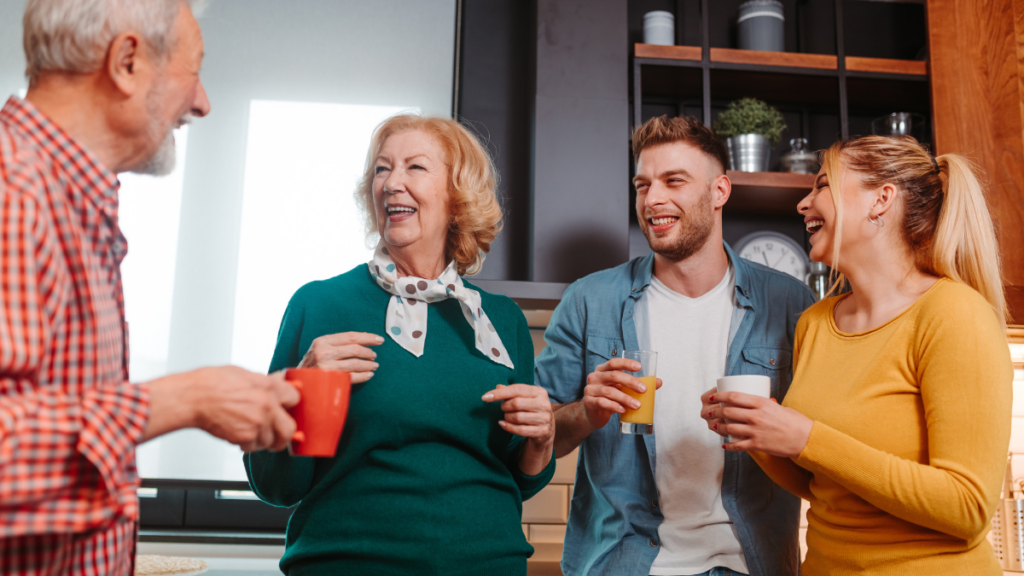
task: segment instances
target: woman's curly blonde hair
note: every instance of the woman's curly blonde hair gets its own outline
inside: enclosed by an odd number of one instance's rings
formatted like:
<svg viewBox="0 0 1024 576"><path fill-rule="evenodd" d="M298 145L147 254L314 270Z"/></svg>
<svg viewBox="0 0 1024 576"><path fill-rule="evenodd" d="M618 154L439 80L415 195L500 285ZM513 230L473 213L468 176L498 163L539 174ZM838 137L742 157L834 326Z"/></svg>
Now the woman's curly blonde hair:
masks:
<svg viewBox="0 0 1024 576"><path fill-rule="evenodd" d="M497 197L497 172L490 156L476 137L455 120L439 117L426 117L405 113L388 118L375 129L367 156L364 174L354 194L357 205L364 214L368 246L376 245L379 235L373 196L374 165L381 148L387 138L395 134L415 130L423 132L433 137L442 150L443 160L449 171L448 185L449 230L446 245L446 261L456 260L459 275L476 274L482 267L484 257L503 225L503 215Z"/></svg>

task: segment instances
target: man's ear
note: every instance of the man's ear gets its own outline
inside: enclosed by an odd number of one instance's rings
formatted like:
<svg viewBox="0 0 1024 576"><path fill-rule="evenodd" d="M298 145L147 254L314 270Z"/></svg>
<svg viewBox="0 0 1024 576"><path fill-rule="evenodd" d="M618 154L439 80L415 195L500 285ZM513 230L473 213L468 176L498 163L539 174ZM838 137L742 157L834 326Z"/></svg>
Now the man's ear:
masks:
<svg viewBox="0 0 1024 576"><path fill-rule="evenodd" d="M720 208L724 206L731 195L731 182L727 176L723 174L716 177L711 184L714 208Z"/></svg>
<svg viewBox="0 0 1024 576"><path fill-rule="evenodd" d="M142 41L137 32L125 32L115 37L108 50L107 67L107 72L113 84L126 96L133 96L140 88L140 70L145 64L142 54Z"/></svg>

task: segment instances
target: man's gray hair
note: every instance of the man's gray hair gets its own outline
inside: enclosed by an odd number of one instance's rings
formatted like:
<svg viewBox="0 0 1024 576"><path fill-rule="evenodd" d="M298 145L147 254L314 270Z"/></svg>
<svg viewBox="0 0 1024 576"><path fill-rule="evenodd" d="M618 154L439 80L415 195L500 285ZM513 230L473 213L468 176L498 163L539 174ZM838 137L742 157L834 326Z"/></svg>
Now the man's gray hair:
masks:
<svg viewBox="0 0 1024 576"><path fill-rule="evenodd" d="M174 47L173 28L178 13L183 3L191 7L197 13L200 9L201 0L28 0L23 20L23 43L27 61L26 75L32 83L43 71L59 71L77 73L90 73L102 68L110 44L117 35L129 31L137 31L158 58L166 57Z"/></svg>

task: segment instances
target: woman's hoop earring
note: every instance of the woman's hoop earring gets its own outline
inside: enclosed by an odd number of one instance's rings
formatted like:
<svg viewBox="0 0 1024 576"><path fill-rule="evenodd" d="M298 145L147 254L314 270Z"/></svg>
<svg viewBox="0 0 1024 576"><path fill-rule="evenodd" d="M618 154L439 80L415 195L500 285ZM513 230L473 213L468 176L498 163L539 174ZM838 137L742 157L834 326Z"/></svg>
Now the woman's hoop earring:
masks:
<svg viewBox="0 0 1024 576"><path fill-rule="evenodd" d="M876 216L877 220L869 215L868 218L870 222L880 228L884 226L884 220L883 220L881 215Z"/></svg>

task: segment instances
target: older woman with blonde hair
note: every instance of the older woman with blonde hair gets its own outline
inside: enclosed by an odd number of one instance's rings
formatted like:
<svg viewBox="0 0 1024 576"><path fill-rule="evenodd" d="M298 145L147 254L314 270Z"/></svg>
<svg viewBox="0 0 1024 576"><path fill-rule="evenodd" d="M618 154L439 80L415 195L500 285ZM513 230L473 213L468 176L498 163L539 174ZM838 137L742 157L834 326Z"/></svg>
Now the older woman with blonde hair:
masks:
<svg viewBox="0 0 1024 576"><path fill-rule="evenodd" d="M251 487L265 501L278 506L298 505L290 521L281 568L286 574L526 574L526 558L533 553L521 530L521 503L544 487L553 475L553 417L546 391L533 384L533 345L523 313L509 298L486 293L462 278L478 271L503 219L495 194L496 175L489 157L476 138L454 120L405 115L389 118L374 133L356 200L366 213L369 236L380 238L372 261L334 278L305 285L293 296L285 313L270 371L299 366L351 372L354 384L346 427L334 458L306 458L262 451L244 457Z"/></svg>
<svg viewBox="0 0 1024 576"><path fill-rule="evenodd" d="M837 143L827 150L812 192L797 206L811 233L811 259L829 264L849 284L850 292L821 300L802 315L796 329L793 358L794 380L781 406L763 398L733 392L705 394L702 413L710 428L732 439L724 449L746 451L783 488L809 501L807 554L800 572L806 576L848 574L1002 575L986 535L999 498L1010 435L1013 372L1004 331L1006 314L997 244L983 190L969 161L953 153L935 157L913 139L875 136Z"/></svg>

